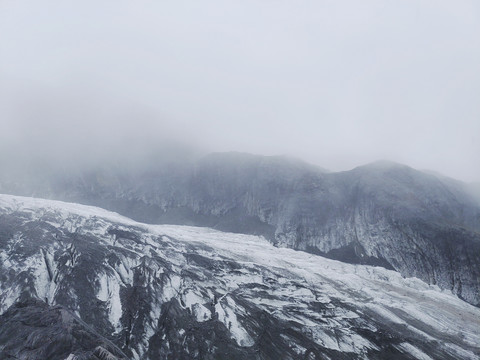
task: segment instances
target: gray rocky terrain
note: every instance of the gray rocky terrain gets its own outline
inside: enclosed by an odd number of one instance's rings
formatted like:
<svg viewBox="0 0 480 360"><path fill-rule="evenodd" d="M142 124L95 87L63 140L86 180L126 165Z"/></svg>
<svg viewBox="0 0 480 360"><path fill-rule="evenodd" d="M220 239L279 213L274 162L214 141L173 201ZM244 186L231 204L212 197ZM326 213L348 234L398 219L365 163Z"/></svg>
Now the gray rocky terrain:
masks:
<svg viewBox="0 0 480 360"><path fill-rule="evenodd" d="M262 237L222 232L213 229L173 225L146 225L99 208L48 200L0 195L0 355L2 359L47 360L183 359L477 359L480 354L480 309L460 300L453 293L415 278L404 278L397 272L380 267L349 264L308 253L274 246Z"/></svg>
<svg viewBox="0 0 480 360"><path fill-rule="evenodd" d="M236 153L217 153L194 161L164 162L153 159L140 163L133 162L74 171L43 165L3 174L0 184L0 192L70 201L93 205L112 210L139 221L155 224L172 224L206 226L225 231L262 235L277 246L301 250L352 263L378 265L398 271L405 276L413 276L452 291L471 304L480 305L480 200L473 195L475 187L441 176L419 171L403 165L384 161L356 168L350 171L332 173L297 160L281 157L267 157Z"/></svg>

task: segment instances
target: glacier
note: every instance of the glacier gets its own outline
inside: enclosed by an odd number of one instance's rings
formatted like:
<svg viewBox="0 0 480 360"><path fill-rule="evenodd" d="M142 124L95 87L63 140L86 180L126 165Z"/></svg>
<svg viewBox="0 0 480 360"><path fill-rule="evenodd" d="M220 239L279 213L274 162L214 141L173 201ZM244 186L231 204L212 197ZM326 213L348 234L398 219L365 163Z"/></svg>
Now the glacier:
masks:
<svg viewBox="0 0 480 360"><path fill-rule="evenodd" d="M25 349L15 348L4 327L20 311L17 304L34 299L42 302L41 310L47 312L60 307L113 344L109 351L104 347L66 349L61 358L77 359L88 350L100 359L104 352L111 358L152 359L302 359L306 358L337 359L478 359L480 355L480 309L461 300L450 291L381 267L345 263L309 253L274 246L262 236L227 233L209 228L174 225L153 225L140 223L115 213L95 207L57 201L0 194L0 321L0 354L6 358L9 351L25 355ZM111 353L118 347L117 356Z"/></svg>

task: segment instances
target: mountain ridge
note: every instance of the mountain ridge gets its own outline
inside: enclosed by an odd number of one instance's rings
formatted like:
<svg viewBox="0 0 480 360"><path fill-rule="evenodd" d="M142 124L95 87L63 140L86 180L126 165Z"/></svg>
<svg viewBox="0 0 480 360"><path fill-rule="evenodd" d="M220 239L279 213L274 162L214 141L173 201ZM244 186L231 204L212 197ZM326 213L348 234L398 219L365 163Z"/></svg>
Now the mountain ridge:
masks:
<svg viewBox="0 0 480 360"><path fill-rule="evenodd" d="M96 169L78 174L52 174L38 173L36 178L14 182L0 181L2 191L17 194L34 193L38 196L95 205L118 212L135 220L149 223L206 226L225 231L263 235L275 245L324 255L328 257L360 264L373 264L395 269L406 276L414 276L447 289L453 289L460 297L473 304L480 305L480 203L471 194L467 184L424 173L404 165L382 161L341 172L325 172L315 166L282 157L268 157L237 153L216 153L194 162L182 162L159 166L151 165L131 171L127 168L111 168Z"/></svg>
<svg viewBox="0 0 480 360"><path fill-rule="evenodd" d="M450 292L413 278L404 278L396 272L377 267L349 264L290 249L274 247L262 237L222 232L213 229L170 225L142 224L99 208L50 200L0 195L0 313L11 314L19 306L16 301L32 297L47 302L32 309L38 316L31 319L36 327L39 320L61 306L113 343L129 358L146 360L161 359L305 359L310 355L327 359L382 359L386 357L401 359L475 359L480 353L478 343L479 309L460 300ZM56 327L43 326L36 334L37 343L49 343L48 336ZM50 359L35 349L28 349L36 360ZM68 349L74 358L82 359L82 349ZM26 350L18 341L9 350L22 352ZM8 323L1 322L0 335L8 333ZM0 348L5 345L5 337L0 336Z"/></svg>

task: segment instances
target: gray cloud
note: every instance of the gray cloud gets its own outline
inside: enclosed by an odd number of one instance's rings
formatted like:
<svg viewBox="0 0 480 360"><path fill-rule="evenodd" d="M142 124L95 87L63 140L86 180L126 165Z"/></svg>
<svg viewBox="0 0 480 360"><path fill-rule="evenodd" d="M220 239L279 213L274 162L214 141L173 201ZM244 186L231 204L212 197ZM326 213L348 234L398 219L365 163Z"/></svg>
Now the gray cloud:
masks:
<svg viewBox="0 0 480 360"><path fill-rule="evenodd" d="M438 2L332 1L130 1L76 2L50 1L48 6L34 1L2 0L0 4L0 116L2 153L14 150L59 157L93 157L144 150L162 143L178 141L211 151L237 150L265 154L291 154L334 170L345 169L381 158L387 158L421 168L428 168L468 181L480 181L480 41L480 7L477 1Z"/></svg>

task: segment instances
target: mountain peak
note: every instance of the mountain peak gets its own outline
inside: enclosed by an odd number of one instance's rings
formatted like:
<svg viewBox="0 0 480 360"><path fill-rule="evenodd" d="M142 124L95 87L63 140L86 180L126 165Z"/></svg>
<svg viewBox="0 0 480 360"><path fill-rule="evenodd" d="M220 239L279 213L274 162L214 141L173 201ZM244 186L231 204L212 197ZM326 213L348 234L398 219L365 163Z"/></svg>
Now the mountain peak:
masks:
<svg viewBox="0 0 480 360"><path fill-rule="evenodd" d="M414 169L407 165L403 164L393 161L384 159L381 159L364 165L356 167L355 169L359 169L380 170L390 170L394 169L403 170L414 170Z"/></svg>

